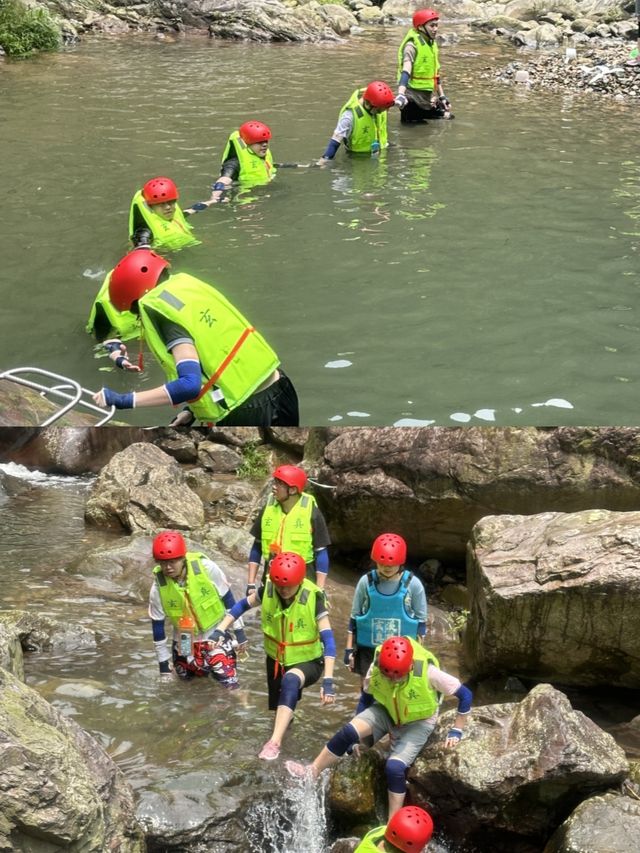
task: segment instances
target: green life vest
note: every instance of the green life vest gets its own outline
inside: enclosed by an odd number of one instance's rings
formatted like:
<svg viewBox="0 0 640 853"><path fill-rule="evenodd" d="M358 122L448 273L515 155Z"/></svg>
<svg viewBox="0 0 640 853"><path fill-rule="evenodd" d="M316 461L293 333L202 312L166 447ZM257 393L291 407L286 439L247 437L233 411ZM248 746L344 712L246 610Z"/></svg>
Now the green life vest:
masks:
<svg viewBox="0 0 640 853"><path fill-rule="evenodd" d="M388 146L387 123L387 111L381 111L374 116L365 109L360 100L365 89L357 89L340 111L340 117L347 110L351 110L353 115L353 128L350 138L345 141L345 147L353 153L365 153L370 154L372 150L372 143L378 142L381 149Z"/></svg>
<svg viewBox="0 0 640 853"><path fill-rule="evenodd" d="M242 403L270 376L280 363L276 353L233 305L215 288L184 272L173 275L141 297L138 303L145 336L150 348L169 380L177 379L177 370L174 358L166 347L154 324L152 310L167 320L182 326L193 340L197 350L203 375L203 385L215 376L213 384L194 401L189 401L189 407L195 416L205 422L219 420ZM219 403L222 396L227 407Z"/></svg>
<svg viewBox="0 0 640 853"><path fill-rule="evenodd" d="M436 88L440 69L438 44L435 40L431 42L416 30L411 28L403 40L398 51L398 79L401 75L403 62L403 52L406 45L410 41L414 43L417 53L414 61L408 86L413 89L431 91Z"/></svg>
<svg viewBox="0 0 640 853"><path fill-rule="evenodd" d="M294 506L286 513L271 494L263 511L261 522L261 537L262 555L265 561L282 552L293 552L301 556L307 564L314 560L312 529L312 512L317 503L312 495L303 492Z"/></svg>
<svg viewBox="0 0 640 853"><path fill-rule="evenodd" d="M384 838L384 834L386 830L386 826L384 824L383 826L372 829L362 840L358 846L355 849L354 853L381 853L377 845Z"/></svg>
<svg viewBox="0 0 640 853"><path fill-rule="evenodd" d="M405 638L410 641L413 649L413 667L407 678L401 682L395 683L383 676L377 664L381 646L376 649L374 657L374 664L368 691L374 699L385 707L395 724L400 725L417 720L430 718L438 709L440 697L437 691L429 684L427 673L429 663L439 666L438 661L432 653L410 638Z"/></svg>
<svg viewBox="0 0 640 853"><path fill-rule="evenodd" d="M98 306L101 307L117 337L124 341L140 335L140 325L138 317L130 311L118 311L111 302L109 296L109 283L112 270L106 276L92 306L85 330L90 334L94 333Z"/></svg>
<svg viewBox="0 0 640 853"><path fill-rule="evenodd" d="M268 149L265 158L261 158L253 152L241 138L238 131L234 131L229 137L222 158L223 164L233 150L238 159L240 165L239 182L243 187L250 187L265 184L272 180L277 171L274 165L270 149Z"/></svg>
<svg viewBox="0 0 640 853"><path fill-rule="evenodd" d="M168 221L155 212L152 205L151 207L145 200L140 189L134 196L131 203L129 215L129 234L132 238L134 231L135 213L137 209L153 234L153 249L163 249L174 250L201 243L192 234L193 228L186 220L180 207L176 204L173 220Z"/></svg>
<svg viewBox="0 0 640 853"><path fill-rule="evenodd" d="M180 618L188 611L193 615L200 633L206 632L221 621L226 611L217 589L210 579L201 561L204 557L203 554L188 552L185 557L187 567L186 586L182 587L174 580L165 576L160 566L156 566L153 571L165 614L176 627Z"/></svg>
<svg viewBox="0 0 640 853"><path fill-rule="evenodd" d="M285 609L273 583L267 579L261 605L261 619L264 638L264 646L266 654L282 666L290 666L301 662L314 660L322 656L323 650L316 619L316 596L322 592L314 583L305 578L299 588L292 603Z"/></svg>

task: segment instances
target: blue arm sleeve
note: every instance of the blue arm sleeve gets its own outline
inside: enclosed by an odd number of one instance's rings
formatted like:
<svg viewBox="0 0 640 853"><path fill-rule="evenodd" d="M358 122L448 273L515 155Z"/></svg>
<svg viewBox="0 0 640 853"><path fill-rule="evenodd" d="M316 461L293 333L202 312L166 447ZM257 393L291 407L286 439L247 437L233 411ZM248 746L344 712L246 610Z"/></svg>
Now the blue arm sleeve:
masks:
<svg viewBox="0 0 640 853"><path fill-rule="evenodd" d="M152 625L153 637L154 641L161 641L166 638L165 631L165 625L164 620L152 620Z"/></svg>
<svg viewBox="0 0 640 853"><path fill-rule="evenodd" d="M254 562L259 564L261 559L261 544L258 540L254 540L254 542L250 552L249 558L249 562Z"/></svg>
<svg viewBox="0 0 640 853"><path fill-rule="evenodd" d="M328 551L325 547L315 553L315 567L317 572L323 573L327 574L329 570L329 558Z"/></svg>
<svg viewBox="0 0 640 853"><path fill-rule="evenodd" d="M397 85L402 85L406 87L408 85L410 78L410 74L406 71L402 71L401 76L400 74L399 84Z"/></svg>
<svg viewBox="0 0 640 853"><path fill-rule="evenodd" d="M418 623L417 629L417 633L419 637L422 637L426 635L426 623L422 621Z"/></svg>
<svg viewBox="0 0 640 853"><path fill-rule="evenodd" d="M333 631L330 629L321 630L319 635L323 646L325 657L336 657L336 646Z"/></svg>
<svg viewBox="0 0 640 853"><path fill-rule="evenodd" d="M454 694L458 699L458 714L465 714L470 712L473 695L470 689L466 685L462 684Z"/></svg>
<svg viewBox="0 0 640 853"><path fill-rule="evenodd" d="M231 611L236 602L232 591L229 589L226 594L221 598L227 610Z"/></svg>
<svg viewBox="0 0 640 853"><path fill-rule="evenodd" d="M364 691L362 691L360 695L359 701L356 710L356 715L360 713L370 706L374 703L374 696Z"/></svg>
<svg viewBox="0 0 640 853"><path fill-rule="evenodd" d="M232 617L233 617L234 621L244 614L251 607L249 603L247 598L245 597L234 604L231 608L229 612Z"/></svg>
<svg viewBox="0 0 640 853"><path fill-rule="evenodd" d="M202 384L201 369L199 361L195 360L186 360L180 362L177 366L178 379L166 383L165 387L173 404L186 402L195 398L199 392Z"/></svg>
<svg viewBox="0 0 640 853"><path fill-rule="evenodd" d="M340 145L341 144L332 138L329 142L325 151L322 158L329 160L333 158L338 150Z"/></svg>

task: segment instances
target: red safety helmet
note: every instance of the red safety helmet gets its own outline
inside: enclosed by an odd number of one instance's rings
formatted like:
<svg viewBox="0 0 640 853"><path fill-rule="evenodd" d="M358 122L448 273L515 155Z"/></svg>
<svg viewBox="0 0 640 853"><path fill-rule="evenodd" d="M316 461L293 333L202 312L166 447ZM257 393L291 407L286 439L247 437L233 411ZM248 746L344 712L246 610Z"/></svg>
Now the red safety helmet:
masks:
<svg viewBox="0 0 640 853"><path fill-rule="evenodd" d="M263 123L258 121L249 121L240 126L239 130L239 134L242 140L248 145L264 142L270 140L272 135L269 127Z"/></svg>
<svg viewBox="0 0 640 853"><path fill-rule="evenodd" d="M398 810L389 821L385 830L384 838L404 853L420 853L433 836L433 822L431 816L422 808L415 806L407 806Z"/></svg>
<svg viewBox="0 0 640 853"><path fill-rule="evenodd" d="M405 540L399 535L392 533L383 533L376 538L371 549L371 558L376 563L389 566L401 566L406 562L407 549Z"/></svg>
<svg viewBox="0 0 640 853"><path fill-rule="evenodd" d="M385 110L393 106L395 99L395 95L387 84L381 81L374 81L369 84L364 91L362 97L368 101L373 107Z"/></svg>
<svg viewBox="0 0 640 853"><path fill-rule="evenodd" d="M179 197L179 193L175 184L171 179L164 177L157 177L148 181L142 188L142 194L146 202L151 205L163 202L176 201Z"/></svg>
<svg viewBox="0 0 640 853"><path fill-rule="evenodd" d="M137 300L156 285L161 272L170 265L168 261L156 253L148 249L139 248L131 252L120 260L111 273L109 285L109 297L111 302L117 310L122 311L130 309L133 302Z"/></svg>
<svg viewBox="0 0 640 853"><path fill-rule="evenodd" d="M433 9L427 8L429 9L420 9L415 12L412 19L413 27L416 29L434 20L439 20L439 14Z"/></svg>
<svg viewBox="0 0 640 853"><path fill-rule="evenodd" d="M397 637L393 636L385 640L381 647L378 659L378 665L381 671L385 676L397 678L406 676L411 669L413 662L413 649L409 640L405 637Z"/></svg>
<svg viewBox="0 0 640 853"><path fill-rule="evenodd" d="M296 487L301 493L307 482L307 477L305 472L299 467L291 465L282 465L275 469L273 473L273 478L280 480L290 487Z"/></svg>
<svg viewBox="0 0 640 853"><path fill-rule="evenodd" d="M166 531L157 535L153 541L153 557L158 560L170 560L185 556L187 552L186 542L181 534L175 531Z"/></svg>
<svg viewBox="0 0 640 853"><path fill-rule="evenodd" d="M306 565L304 559L299 555L293 552L283 552L274 557L269 566L269 576L274 584L279 587L286 586L294 586L300 584L306 576Z"/></svg>

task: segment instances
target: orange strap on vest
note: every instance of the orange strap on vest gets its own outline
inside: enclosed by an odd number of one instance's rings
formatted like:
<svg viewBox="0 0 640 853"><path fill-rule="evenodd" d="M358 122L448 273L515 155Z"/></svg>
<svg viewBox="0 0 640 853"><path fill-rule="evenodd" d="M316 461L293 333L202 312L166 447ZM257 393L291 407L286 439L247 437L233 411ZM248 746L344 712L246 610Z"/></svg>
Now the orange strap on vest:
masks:
<svg viewBox="0 0 640 853"><path fill-rule="evenodd" d="M196 402L200 400L218 380L247 338L250 333L255 332L255 327L247 327L242 333L226 357L214 373L202 388L197 396L188 402Z"/></svg>

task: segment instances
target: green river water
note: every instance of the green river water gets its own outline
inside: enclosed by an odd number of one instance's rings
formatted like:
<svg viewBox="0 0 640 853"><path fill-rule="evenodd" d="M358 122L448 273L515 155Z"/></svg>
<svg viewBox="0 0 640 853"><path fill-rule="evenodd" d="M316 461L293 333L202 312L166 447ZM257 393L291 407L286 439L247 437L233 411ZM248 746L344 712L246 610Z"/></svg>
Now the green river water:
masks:
<svg viewBox="0 0 640 853"><path fill-rule="evenodd" d="M281 169L275 181L247 198L209 209L192 220L202 243L175 256L173 266L216 284L272 342L299 391L303 424L636 424L640 319L636 305L640 202L640 171L636 156L640 118L637 108L586 97L553 96L482 80L482 69L517 58L513 48L466 36L442 50L446 87L457 119L418 127L401 127L396 109L389 116L391 147L381 159L352 160L341 150L329 168ZM143 377L107 373L83 327L99 283L127 248L127 214L132 193L153 175L167 174L177 182L185 206L208 195L228 133L252 117L272 126L275 161L308 163L322 154L341 107L355 87L378 77L393 82L401 27L385 27L336 45L268 45L216 42L199 36L163 43L146 36L84 42L64 53L0 65L0 160L3 164L5 204L1 231L3 331L0 341L0 370L27 364L70 376L89 388L143 389L160 383L162 374L149 356ZM164 424L170 410L148 409L123 415L131 423Z"/></svg>

